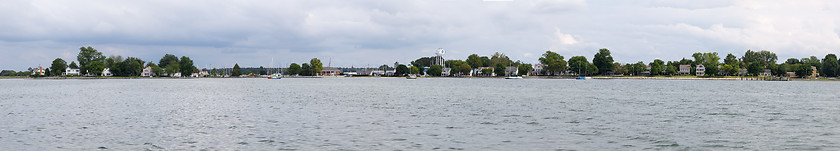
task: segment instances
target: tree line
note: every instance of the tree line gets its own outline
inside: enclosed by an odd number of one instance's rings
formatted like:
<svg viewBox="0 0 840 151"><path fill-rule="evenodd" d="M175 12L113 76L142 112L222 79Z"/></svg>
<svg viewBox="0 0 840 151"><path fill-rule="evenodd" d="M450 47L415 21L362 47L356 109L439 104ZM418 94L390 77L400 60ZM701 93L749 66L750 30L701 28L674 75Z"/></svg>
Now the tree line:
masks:
<svg viewBox="0 0 840 151"><path fill-rule="evenodd" d="M181 73L181 76L188 76L199 71L193 64L193 62L189 57L183 56L179 58L174 55L168 54L164 55L157 64L134 57L124 57L117 55L113 55L106 57L98 50L90 46L88 47L81 47L76 59L69 64L62 58L57 58L52 61L51 66L45 69L45 76L65 76L66 68L79 69L80 75L99 76L103 76L103 72L107 68L109 72L115 76L140 76L144 67L151 67L152 71L158 75L163 74L171 75L177 73ZM35 76L41 76L36 74Z"/></svg>

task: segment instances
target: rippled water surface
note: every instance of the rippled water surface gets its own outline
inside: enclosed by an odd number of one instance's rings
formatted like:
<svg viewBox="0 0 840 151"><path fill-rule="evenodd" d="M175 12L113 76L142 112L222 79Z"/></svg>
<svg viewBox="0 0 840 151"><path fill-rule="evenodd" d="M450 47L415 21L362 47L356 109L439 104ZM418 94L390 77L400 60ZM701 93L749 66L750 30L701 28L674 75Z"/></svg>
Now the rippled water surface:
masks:
<svg viewBox="0 0 840 151"><path fill-rule="evenodd" d="M493 79L426 79L410 80L395 78L325 78L321 79L143 79L121 80L0 80L0 147L8 150L317 150L612 150L840 150L840 82L692 81L666 80L580 80L527 79L515 80Z"/></svg>

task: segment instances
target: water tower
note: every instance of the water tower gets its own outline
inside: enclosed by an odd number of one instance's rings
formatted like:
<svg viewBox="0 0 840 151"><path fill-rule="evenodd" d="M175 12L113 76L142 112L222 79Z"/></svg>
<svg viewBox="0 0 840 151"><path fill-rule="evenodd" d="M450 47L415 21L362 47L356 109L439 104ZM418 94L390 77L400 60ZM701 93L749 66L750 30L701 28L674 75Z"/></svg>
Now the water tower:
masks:
<svg viewBox="0 0 840 151"><path fill-rule="evenodd" d="M441 48L438 48L437 52L435 53L437 57L436 58L436 64L437 64L443 67L444 65L444 61L445 61L443 57L444 53L445 55L445 50Z"/></svg>

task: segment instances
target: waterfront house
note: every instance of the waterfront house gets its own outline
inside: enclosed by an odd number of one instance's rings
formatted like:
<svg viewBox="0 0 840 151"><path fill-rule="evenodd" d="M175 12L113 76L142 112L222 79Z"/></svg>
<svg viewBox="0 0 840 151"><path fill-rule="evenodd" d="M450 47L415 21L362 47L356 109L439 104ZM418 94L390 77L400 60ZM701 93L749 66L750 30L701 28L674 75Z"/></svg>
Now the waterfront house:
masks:
<svg viewBox="0 0 840 151"><path fill-rule="evenodd" d="M816 67L815 66L811 66L812 72L810 76L808 77L814 78L819 76L819 74Z"/></svg>
<svg viewBox="0 0 840 151"><path fill-rule="evenodd" d="M450 76L451 74L451 68L442 68L441 76Z"/></svg>
<svg viewBox="0 0 840 151"><path fill-rule="evenodd" d="M113 74L111 73L109 68L104 68L101 74L103 76L113 76Z"/></svg>
<svg viewBox="0 0 840 151"><path fill-rule="evenodd" d="M45 75L45 69L40 66L37 68L30 68L30 71L31 75L43 75L41 76Z"/></svg>
<svg viewBox="0 0 840 151"><path fill-rule="evenodd" d="M506 76L514 76L519 74L518 72L518 68L515 66L509 66L505 68L505 72Z"/></svg>
<svg viewBox="0 0 840 151"><path fill-rule="evenodd" d="M789 77L796 77L798 76L794 73L796 72L786 72L786 75Z"/></svg>
<svg viewBox="0 0 840 151"><path fill-rule="evenodd" d="M532 69L530 75L544 75L542 74L545 67L545 64L534 64Z"/></svg>
<svg viewBox="0 0 840 151"><path fill-rule="evenodd" d="M698 64L696 67L695 72L697 77L698 76L704 76L705 74L705 66L701 64Z"/></svg>
<svg viewBox="0 0 840 151"><path fill-rule="evenodd" d="M644 71L639 74L643 75L650 75L651 73L651 67L649 66L648 65Z"/></svg>
<svg viewBox="0 0 840 151"><path fill-rule="evenodd" d="M764 72L760 73L759 76L762 76L767 77L772 75L772 73L770 69L765 69Z"/></svg>
<svg viewBox="0 0 840 151"><path fill-rule="evenodd" d="M321 76L336 76L341 74L341 70L338 69L334 67L324 67L319 74Z"/></svg>
<svg viewBox="0 0 840 151"><path fill-rule="evenodd" d="M76 68L72 68L68 67L66 68L64 73L62 73L62 75L67 76L73 75L74 76L79 76L80 74L80 69Z"/></svg>
<svg viewBox="0 0 840 151"><path fill-rule="evenodd" d="M208 70L202 70L198 73L199 75L199 77L204 77L210 75Z"/></svg>
<svg viewBox="0 0 840 151"><path fill-rule="evenodd" d="M484 76L496 76L494 72L493 73L494 68L492 67L480 67L476 69L476 71L479 75ZM481 70L485 70L488 69L489 73L486 73Z"/></svg>
<svg viewBox="0 0 840 151"><path fill-rule="evenodd" d="M150 77L154 76L154 74L150 66L147 66L142 70L141 77Z"/></svg>

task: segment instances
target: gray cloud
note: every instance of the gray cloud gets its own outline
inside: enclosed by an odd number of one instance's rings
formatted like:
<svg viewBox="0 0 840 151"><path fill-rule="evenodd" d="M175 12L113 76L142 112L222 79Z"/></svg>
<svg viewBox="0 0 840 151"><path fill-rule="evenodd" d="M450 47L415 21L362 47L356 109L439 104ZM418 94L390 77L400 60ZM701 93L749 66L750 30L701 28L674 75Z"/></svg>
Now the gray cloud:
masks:
<svg viewBox="0 0 840 151"><path fill-rule="evenodd" d="M655 58L674 60L690 56L692 52L716 51L722 54L733 53L740 56L746 49L775 51L782 57L822 56L828 53L836 53L840 43L838 16L838 3L833 1L678 1L646 0L642 1L520 0L505 2L455 1L235 1L9 1L0 6L0 46L0 68L20 70L32 66L49 64L52 59L59 57L73 61L80 46L93 46L109 55L135 56L155 62L166 53L191 56L199 66L227 66L237 63L244 66L267 66L273 57L277 65L300 62L316 57L326 60L331 57L334 66L358 66L407 62L419 57L432 55L432 50L441 47L450 50L447 58L462 59L473 53L488 55L499 51L526 62L536 62L537 57L546 50L557 51L566 56L584 55L590 58L598 48L610 48L618 62L650 61Z"/></svg>

